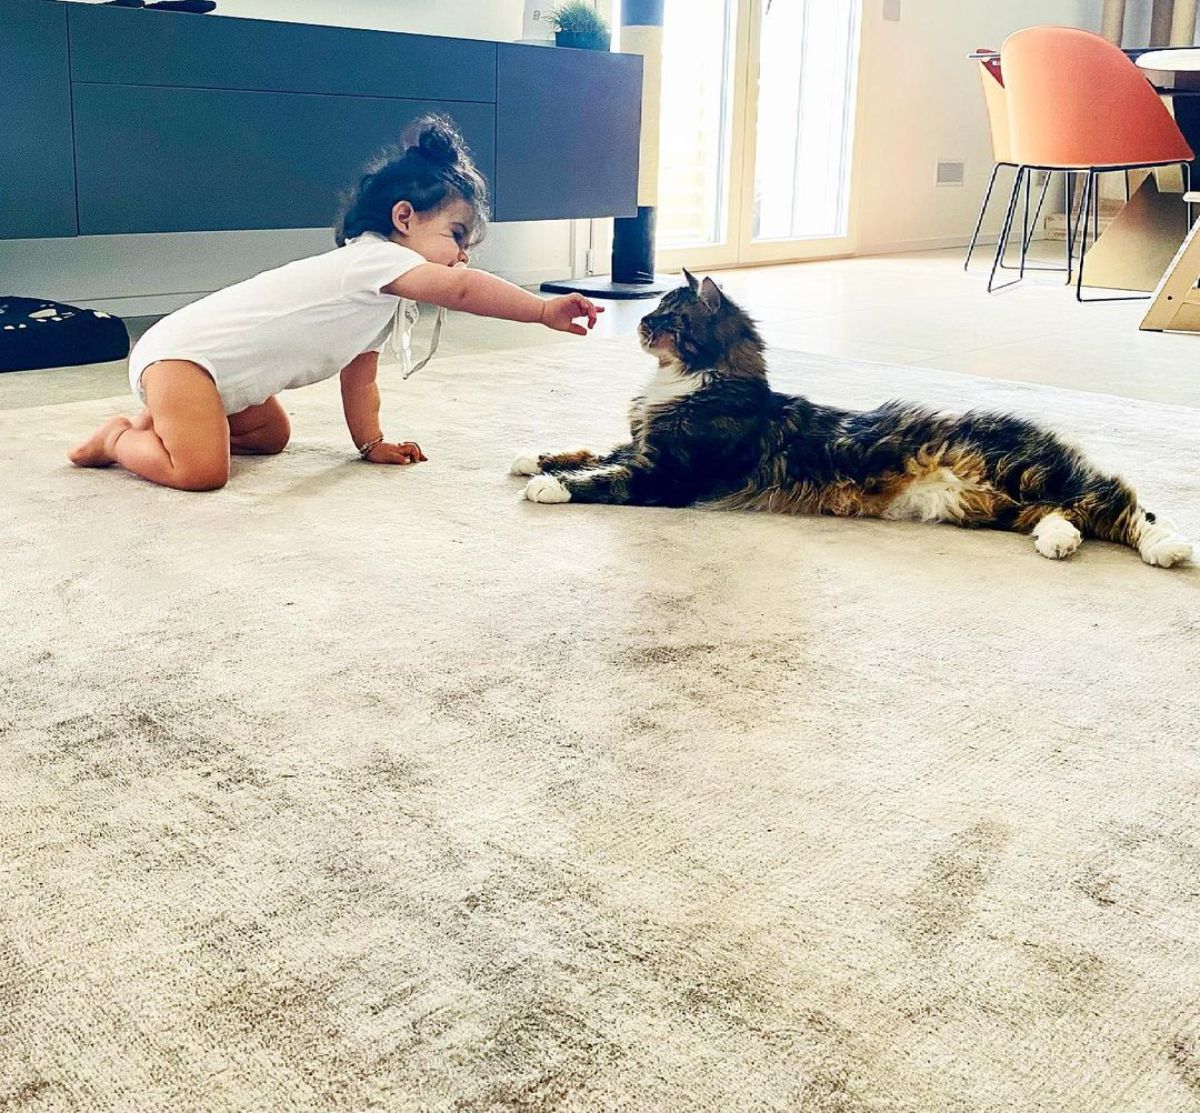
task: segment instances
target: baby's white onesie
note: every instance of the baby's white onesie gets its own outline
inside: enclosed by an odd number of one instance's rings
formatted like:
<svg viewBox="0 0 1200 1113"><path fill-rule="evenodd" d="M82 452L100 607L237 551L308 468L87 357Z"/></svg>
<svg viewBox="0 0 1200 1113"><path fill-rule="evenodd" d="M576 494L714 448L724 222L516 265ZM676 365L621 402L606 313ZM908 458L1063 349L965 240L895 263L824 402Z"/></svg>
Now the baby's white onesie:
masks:
<svg viewBox="0 0 1200 1113"><path fill-rule="evenodd" d="M204 297L157 322L139 339L129 358L129 379L134 392L145 402L140 375L153 362L170 359L191 361L203 367L213 378L227 414L237 413L283 390L307 385L334 376L363 351L379 351L401 309L401 298L381 292L384 286L426 261L420 254L370 231L327 253L286 264Z"/></svg>

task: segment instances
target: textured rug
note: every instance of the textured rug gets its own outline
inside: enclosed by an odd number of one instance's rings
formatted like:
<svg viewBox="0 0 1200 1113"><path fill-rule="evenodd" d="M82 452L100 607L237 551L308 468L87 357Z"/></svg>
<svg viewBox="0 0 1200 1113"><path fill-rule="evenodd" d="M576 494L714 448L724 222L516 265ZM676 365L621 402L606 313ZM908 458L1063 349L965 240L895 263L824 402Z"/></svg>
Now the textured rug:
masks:
<svg viewBox="0 0 1200 1113"><path fill-rule="evenodd" d="M193 496L66 465L63 452L122 400L0 413L0 603L0 1111L18 1110L1145 1110L1200 1110L1200 569L1154 570L1130 551L1092 542L1063 564L1039 558L1028 538L916 525L521 503L506 467L518 450L606 446L620 436L627 400L650 370L631 340L592 342L437 362L407 384L385 383L385 429L420 440L431 462L399 471L352 460L334 382L288 395L296 441L279 459L240 460L225 491ZM1140 487L1148 504L1200 538L1200 412L1015 384L775 352L775 383L824 401L865 406L898 396L949 407L996 406L1051 422Z"/></svg>

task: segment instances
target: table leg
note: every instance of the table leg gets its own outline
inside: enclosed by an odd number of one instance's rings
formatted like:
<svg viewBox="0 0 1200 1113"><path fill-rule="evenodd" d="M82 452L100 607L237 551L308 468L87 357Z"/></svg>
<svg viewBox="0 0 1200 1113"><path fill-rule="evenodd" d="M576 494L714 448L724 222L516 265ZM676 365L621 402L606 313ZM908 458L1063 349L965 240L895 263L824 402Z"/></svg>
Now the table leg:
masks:
<svg viewBox="0 0 1200 1113"><path fill-rule="evenodd" d="M1089 287L1149 292L1155 289L1188 231L1188 212L1181 193L1161 190L1154 174L1150 174L1104 232L1088 250L1083 284Z"/></svg>

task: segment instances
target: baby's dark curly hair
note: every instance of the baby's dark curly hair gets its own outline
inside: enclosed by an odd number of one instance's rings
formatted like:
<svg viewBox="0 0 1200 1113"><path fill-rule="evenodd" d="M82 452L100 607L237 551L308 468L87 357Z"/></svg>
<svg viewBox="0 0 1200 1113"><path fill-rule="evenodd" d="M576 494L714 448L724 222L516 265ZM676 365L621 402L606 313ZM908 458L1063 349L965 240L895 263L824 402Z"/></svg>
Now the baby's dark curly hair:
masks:
<svg viewBox="0 0 1200 1113"><path fill-rule="evenodd" d="M402 147L385 149L367 168L357 186L346 194L341 215L335 228L336 241L339 246L369 230L388 237L393 231L392 210L397 202L406 199L418 213L435 210L455 200L465 201L474 215L468 232L469 245L478 244L484 236L489 212L487 186L455 124L445 116L427 115L413 122L405 131Z"/></svg>

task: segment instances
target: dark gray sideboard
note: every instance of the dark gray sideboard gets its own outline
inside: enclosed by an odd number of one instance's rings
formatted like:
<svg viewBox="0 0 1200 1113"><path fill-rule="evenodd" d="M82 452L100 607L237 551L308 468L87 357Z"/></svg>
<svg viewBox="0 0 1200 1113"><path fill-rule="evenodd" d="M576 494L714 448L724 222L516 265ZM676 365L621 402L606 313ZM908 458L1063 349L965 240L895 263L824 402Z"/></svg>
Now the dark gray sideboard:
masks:
<svg viewBox="0 0 1200 1113"><path fill-rule="evenodd" d="M636 214L642 59L637 56L38 0L0 0L0 74L5 74L7 110L0 126L0 238L325 226L335 218L339 195L373 151L396 140L407 121L426 110L445 112L458 123L491 185L497 222Z"/></svg>
<svg viewBox="0 0 1200 1113"><path fill-rule="evenodd" d="M0 121L0 237L9 238L77 235L78 228L68 52L66 5L25 0L0 0L0 76L5 88L3 117Z"/></svg>

